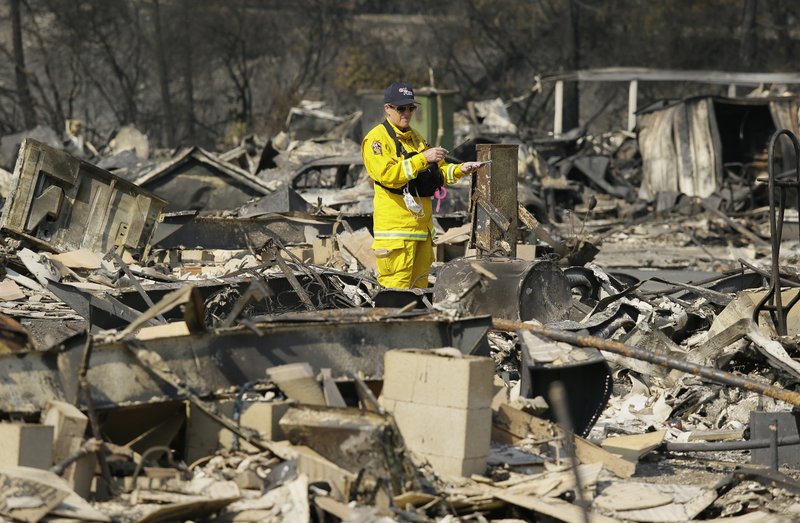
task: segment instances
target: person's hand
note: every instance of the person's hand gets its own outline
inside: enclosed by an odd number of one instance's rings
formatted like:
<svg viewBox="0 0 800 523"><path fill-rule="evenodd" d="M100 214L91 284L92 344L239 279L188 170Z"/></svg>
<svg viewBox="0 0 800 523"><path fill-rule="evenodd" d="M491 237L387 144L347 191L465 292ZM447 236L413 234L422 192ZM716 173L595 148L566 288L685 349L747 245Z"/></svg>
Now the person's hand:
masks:
<svg viewBox="0 0 800 523"><path fill-rule="evenodd" d="M461 166L461 171L466 174L470 174L478 170L486 162L474 162L464 162Z"/></svg>
<svg viewBox="0 0 800 523"><path fill-rule="evenodd" d="M437 163L440 161L444 160L445 156L448 152L445 148L441 147L434 147L425 150L422 154L426 159L429 163Z"/></svg>

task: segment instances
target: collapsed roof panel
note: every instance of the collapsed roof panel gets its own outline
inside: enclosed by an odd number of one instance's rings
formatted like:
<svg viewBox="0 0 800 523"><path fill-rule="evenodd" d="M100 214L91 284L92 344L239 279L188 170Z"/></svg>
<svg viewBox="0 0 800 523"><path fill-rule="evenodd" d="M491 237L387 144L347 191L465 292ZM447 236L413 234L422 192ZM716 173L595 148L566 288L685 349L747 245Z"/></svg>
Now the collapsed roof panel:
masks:
<svg viewBox="0 0 800 523"><path fill-rule="evenodd" d="M271 238L277 238L285 244L306 243L306 228L311 227L321 235L331 235L335 222L335 217L319 217L302 213L273 214L265 215L242 219L206 215L196 216L182 227L160 241L158 246L164 248L191 248L198 247L206 249L243 249L260 247Z"/></svg>
<svg viewBox="0 0 800 523"><path fill-rule="evenodd" d="M212 154L197 147L193 147L184 150L171 160L136 179L135 183L153 192L168 201L167 211L200 210L222 210L236 208L254 197L270 194L270 190L261 180L235 165L223 161Z"/></svg>
<svg viewBox="0 0 800 523"><path fill-rule="evenodd" d="M16 186L12 191L0 217L1 228L24 237L43 249L62 252L84 249L105 253L114 250L120 253L126 252L138 261L146 257L154 231L166 202L123 179L80 159L31 139L26 139L21 146L15 169Z"/></svg>

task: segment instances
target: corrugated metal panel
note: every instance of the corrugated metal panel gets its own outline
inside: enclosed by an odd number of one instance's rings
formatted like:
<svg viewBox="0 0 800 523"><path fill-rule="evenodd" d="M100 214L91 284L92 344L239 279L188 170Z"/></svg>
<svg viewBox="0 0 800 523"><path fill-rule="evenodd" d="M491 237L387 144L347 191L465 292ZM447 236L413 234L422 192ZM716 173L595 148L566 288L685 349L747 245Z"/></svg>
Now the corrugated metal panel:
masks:
<svg viewBox="0 0 800 523"><path fill-rule="evenodd" d="M648 200L654 198L658 192L667 191L672 192L678 190L677 178L678 164L677 152L672 137L674 116L680 106L672 106L663 110L639 115L637 124L639 128L638 138L640 151L643 159L643 176L639 191L639 197Z"/></svg>
<svg viewBox="0 0 800 523"><path fill-rule="evenodd" d="M691 101L686 104L688 117L691 166L691 171L684 174L679 183L679 191L690 196L706 197L711 195L718 188L718 180L719 166L711 129L715 122L713 114L713 101L709 98Z"/></svg>

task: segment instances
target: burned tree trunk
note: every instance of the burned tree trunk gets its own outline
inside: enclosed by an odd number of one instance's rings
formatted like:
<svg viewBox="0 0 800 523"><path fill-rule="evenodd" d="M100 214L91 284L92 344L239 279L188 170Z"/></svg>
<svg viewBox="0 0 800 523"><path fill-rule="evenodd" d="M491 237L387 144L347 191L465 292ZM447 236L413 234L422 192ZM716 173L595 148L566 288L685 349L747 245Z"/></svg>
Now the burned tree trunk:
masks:
<svg viewBox="0 0 800 523"><path fill-rule="evenodd" d="M195 139L194 89L194 83L193 78L194 74L192 40L192 4L191 0L184 0L181 5L182 13L184 22L183 55L183 82L185 101L184 117L186 127L185 131L187 139L192 143Z"/></svg>
<svg viewBox="0 0 800 523"><path fill-rule="evenodd" d="M168 146L172 146L175 142L175 125L173 115L173 109L171 97L169 89L169 78L168 74L167 61L164 48L159 0L153 0L154 27L155 37L155 49L160 87L162 108L165 122L166 140Z"/></svg>
<svg viewBox="0 0 800 523"><path fill-rule="evenodd" d="M580 43L579 20L579 8L577 0L570 0L568 8L567 26L565 48L570 69L576 72L580 67ZM578 87L578 81L564 83L563 130L569 130L580 126L579 115L579 107L580 101Z"/></svg>
<svg viewBox="0 0 800 523"><path fill-rule="evenodd" d="M757 33L756 26L757 4L757 0L744 0L743 5L743 16L741 29L740 48L740 56L741 62L745 69L748 71L754 62L757 48Z"/></svg>
<svg viewBox="0 0 800 523"><path fill-rule="evenodd" d="M33 99L29 88L25 63L22 36L21 4L20 0L10 0L10 6L13 37L13 43L17 96L22 109L25 127L29 129L35 127L37 123Z"/></svg>

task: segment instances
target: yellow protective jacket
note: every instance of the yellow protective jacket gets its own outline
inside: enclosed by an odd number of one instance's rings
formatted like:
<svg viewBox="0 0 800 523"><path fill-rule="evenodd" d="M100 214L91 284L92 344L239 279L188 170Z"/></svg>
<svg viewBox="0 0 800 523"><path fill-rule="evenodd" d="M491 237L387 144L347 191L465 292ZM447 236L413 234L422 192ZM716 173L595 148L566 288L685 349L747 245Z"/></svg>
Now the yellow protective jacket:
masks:
<svg viewBox="0 0 800 523"><path fill-rule="evenodd" d="M421 153L428 147L420 133L410 128L404 132L393 126L398 139L407 152L420 152L406 159L397 154L395 142L381 123L372 128L362 141L362 156L366 170L372 179L387 187L400 189L428 167L429 163ZM390 250L400 248L404 240L425 241L430 233L433 238L432 205L432 197L415 197L423 209L424 215L418 218L406 208L402 195L395 194L374 183L373 249L385 248ZM450 164L443 161L438 163L447 186L456 182L465 175L460 168L461 164Z"/></svg>

